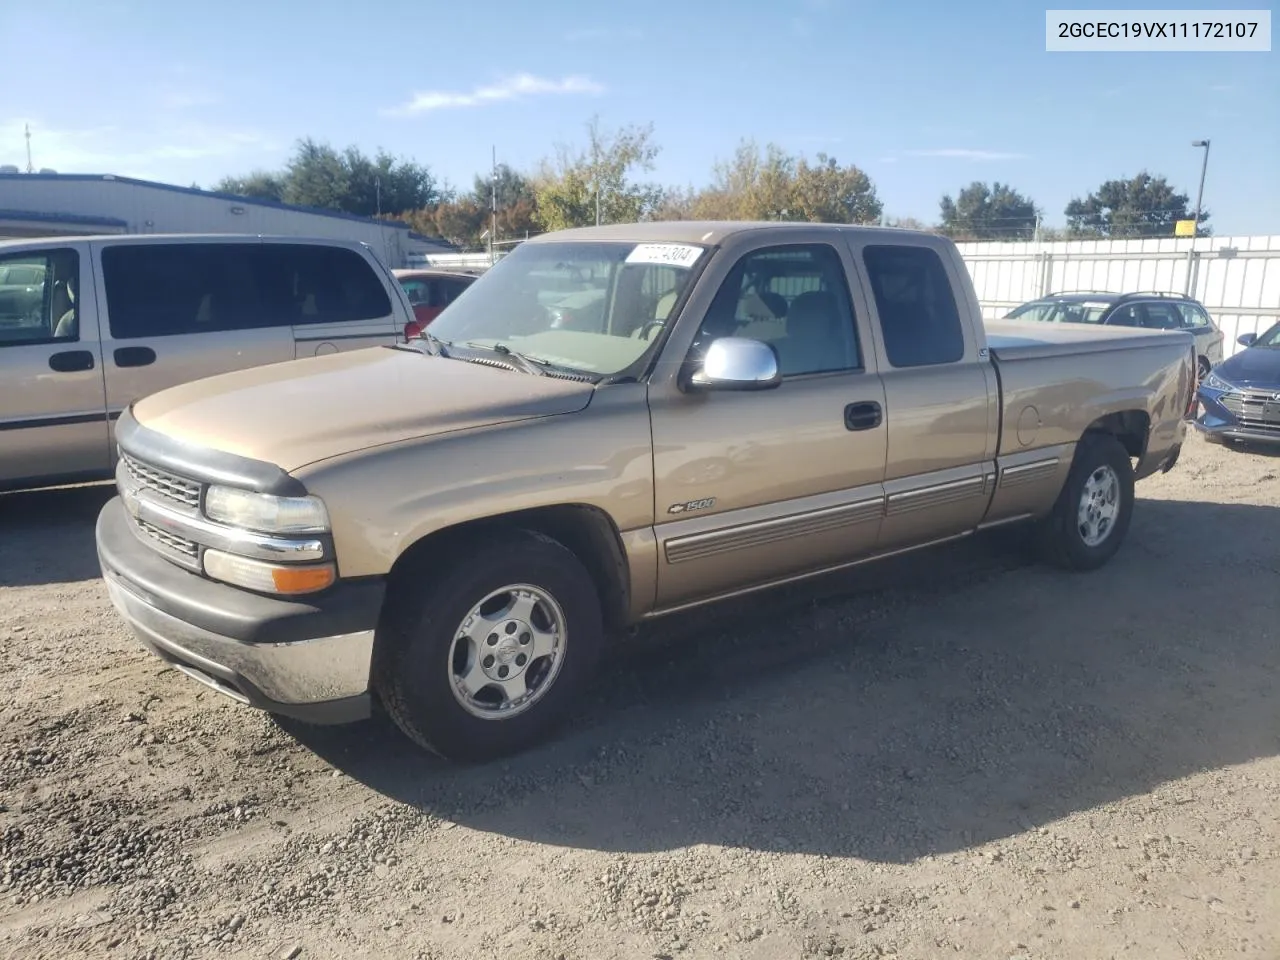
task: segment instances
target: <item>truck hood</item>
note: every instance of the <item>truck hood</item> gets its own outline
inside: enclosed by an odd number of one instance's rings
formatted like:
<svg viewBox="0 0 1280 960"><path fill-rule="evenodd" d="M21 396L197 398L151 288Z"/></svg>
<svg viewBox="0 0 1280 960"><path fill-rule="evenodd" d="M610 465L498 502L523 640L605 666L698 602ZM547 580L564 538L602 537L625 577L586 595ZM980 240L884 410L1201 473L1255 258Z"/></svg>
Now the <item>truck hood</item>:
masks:
<svg viewBox="0 0 1280 960"><path fill-rule="evenodd" d="M594 390L591 384L422 354L410 349L378 347L248 368L167 388L134 404L132 415L141 425L193 444L269 462L289 472L316 461L378 445L488 425L575 412L587 406Z"/></svg>

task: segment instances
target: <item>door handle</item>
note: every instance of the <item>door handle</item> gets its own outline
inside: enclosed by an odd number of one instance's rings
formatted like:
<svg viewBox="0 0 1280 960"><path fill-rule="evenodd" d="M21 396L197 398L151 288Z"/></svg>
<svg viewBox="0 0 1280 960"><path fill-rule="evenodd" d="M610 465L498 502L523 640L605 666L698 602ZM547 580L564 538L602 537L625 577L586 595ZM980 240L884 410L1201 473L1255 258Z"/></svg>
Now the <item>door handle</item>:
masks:
<svg viewBox="0 0 1280 960"><path fill-rule="evenodd" d="M73 350L54 353L49 357L48 364L51 369L57 372L76 372L92 370L96 366L93 352L86 350Z"/></svg>
<svg viewBox="0 0 1280 960"><path fill-rule="evenodd" d="M844 418L846 429L853 431L872 429L879 426L882 421L882 409L880 403L873 401L867 401L848 404L844 410Z"/></svg>
<svg viewBox="0 0 1280 960"><path fill-rule="evenodd" d="M114 350L114 359L117 367L137 367L149 365L156 360L156 354L154 350L148 347L125 347Z"/></svg>

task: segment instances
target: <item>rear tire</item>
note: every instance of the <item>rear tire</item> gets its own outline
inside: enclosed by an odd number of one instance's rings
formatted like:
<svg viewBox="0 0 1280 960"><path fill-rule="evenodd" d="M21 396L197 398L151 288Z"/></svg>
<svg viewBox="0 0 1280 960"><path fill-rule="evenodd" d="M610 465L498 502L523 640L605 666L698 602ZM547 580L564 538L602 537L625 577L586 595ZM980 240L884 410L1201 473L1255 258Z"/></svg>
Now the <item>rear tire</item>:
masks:
<svg viewBox="0 0 1280 960"><path fill-rule="evenodd" d="M521 751L546 738L581 697L599 661L604 634L601 606L594 581L579 559L557 540L532 531L512 530L487 539L435 576L402 580L383 626L374 662L373 685L392 720L415 743L452 761L483 761Z"/></svg>
<svg viewBox="0 0 1280 960"><path fill-rule="evenodd" d="M1051 513L1040 525L1037 534L1038 553L1043 561L1059 568L1078 571L1097 569L1107 563L1119 549L1130 525L1134 501L1134 476L1129 454L1116 438L1108 434L1086 434L1079 444L1070 472Z"/></svg>

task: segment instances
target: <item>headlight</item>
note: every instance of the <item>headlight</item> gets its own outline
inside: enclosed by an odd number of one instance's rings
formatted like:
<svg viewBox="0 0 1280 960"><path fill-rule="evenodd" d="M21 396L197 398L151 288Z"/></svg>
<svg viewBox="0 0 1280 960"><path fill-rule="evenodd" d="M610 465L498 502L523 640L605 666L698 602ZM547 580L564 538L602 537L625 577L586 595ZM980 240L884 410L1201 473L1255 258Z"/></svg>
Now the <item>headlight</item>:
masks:
<svg viewBox="0 0 1280 960"><path fill-rule="evenodd" d="M294 534L328 532L329 518L324 503L315 496L291 497L279 497L226 486L212 485L207 491L205 501L205 513L211 519L234 527L268 533Z"/></svg>
<svg viewBox="0 0 1280 960"><path fill-rule="evenodd" d="M332 585L336 580L336 571L333 564L305 565L273 564L242 557L211 549L205 549L203 559L205 573L211 578L258 592L291 595L316 592Z"/></svg>
<svg viewBox="0 0 1280 960"><path fill-rule="evenodd" d="M1207 375L1202 382L1202 386L1215 390L1226 392L1230 392L1236 389L1234 385L1220 377L1217 373L1211 370Z"/></svg>

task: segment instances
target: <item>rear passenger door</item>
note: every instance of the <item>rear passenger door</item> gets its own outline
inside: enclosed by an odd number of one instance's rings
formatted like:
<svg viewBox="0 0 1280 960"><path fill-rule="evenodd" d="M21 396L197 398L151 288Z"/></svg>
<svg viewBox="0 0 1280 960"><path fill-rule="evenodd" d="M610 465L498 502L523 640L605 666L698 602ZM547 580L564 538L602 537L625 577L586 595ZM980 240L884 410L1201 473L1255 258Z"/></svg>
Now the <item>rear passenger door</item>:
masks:
<svg viewBox="0 0 1280 960"><path fill-rule="evenodd" d="M1221 362L1224 358L1223 347L1224 334L1212 321L1208 314L1198 303L1180 302L1175 305L1182 318L1182 328L1194 335L1199 355L1205 358L1211 366Z"/></svg>
<svg viewBox="0 0 1280 960"><path fill-rule="evenodd" d="M0 255L0 488L105 474L110 469L109 438L104 398L101 348L87 244L71 243Z"/></svg>
<svg viewBox="0 0 1280 960"><path fill-rule="evenodd" d="M292 330L286 319L272 314L263 302L259 242L158 240L153 242L104 242L94 247L99 267L99 300L106 304L108 336L104 340L107 405L113 417L132 402L166 387L233 370L292 359L294 354Z"/></svg>
<svg viewBox="0 0 1280 960"><path fill-rule="evenodd" d="M300 358L399 342L404 334L403 325L398 325L391 298L373 261L354 249L336 245L266 242L264 252L272 267L268 270L273 285L269 302L273 313L288 316L292 326L296 356Z"/></svg>
<svg viewBox="0 0 1280 960"><path fill-rule="evenodd" d="M885 391L888 446L884 483L886 504L877 547L881 552L972 531L981 521L994 488L999 409L997 386L991 364L974 331L982 319L970 315L969 302L956 262L926 245L851 242L859 265L865 272L878 332L879 367Z"/></svg>

